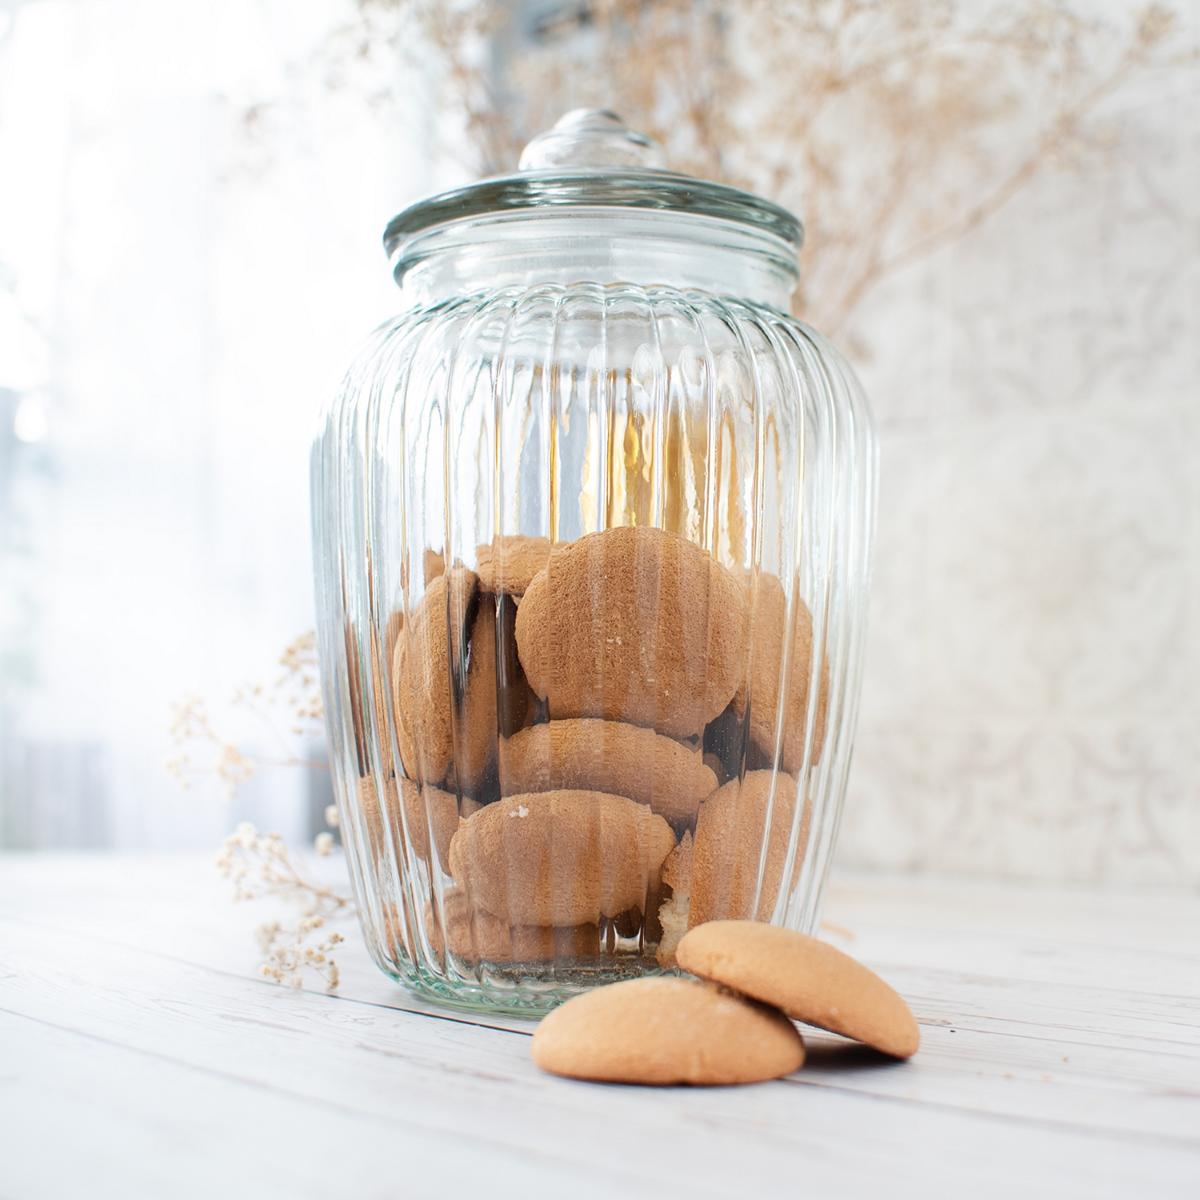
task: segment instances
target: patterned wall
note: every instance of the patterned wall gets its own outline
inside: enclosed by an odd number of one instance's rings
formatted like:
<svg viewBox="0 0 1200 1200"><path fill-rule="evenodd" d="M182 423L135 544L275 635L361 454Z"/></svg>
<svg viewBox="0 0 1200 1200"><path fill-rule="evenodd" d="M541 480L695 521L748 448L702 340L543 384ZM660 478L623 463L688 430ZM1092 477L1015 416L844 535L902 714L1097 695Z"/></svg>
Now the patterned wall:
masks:
<svg viewBox="0 0 1200 1200"><path fill-rule="evenodd" d="M844 863L1052 879L1200 886L1200 118L1200 85L1195 67L1127 96L1116 114L1121 149L1083 172L1048 174L971 238L887 286L864 316L873 359L861 368L881 426L882 476L877 568L860 733L841 854Z"/></svg>

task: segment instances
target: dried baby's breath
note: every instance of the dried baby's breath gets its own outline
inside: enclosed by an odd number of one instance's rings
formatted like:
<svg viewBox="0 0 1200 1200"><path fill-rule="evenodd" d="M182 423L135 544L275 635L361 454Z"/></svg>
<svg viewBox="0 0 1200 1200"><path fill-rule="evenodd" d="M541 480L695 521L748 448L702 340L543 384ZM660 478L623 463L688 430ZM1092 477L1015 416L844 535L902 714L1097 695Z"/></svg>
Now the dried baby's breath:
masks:
<svg viewBox="0 0 1200 1200"><path fill-rule="evenodd" d="M251 823L243 822L226 838L215 860L218 871L232 882L235 902L269 899L286 901L300 910L300 917L290 926L273 919L259 924L256 934L263 961L260 970L265 978L300 989L307 973L315 973L331 993L338 986L339 970L331 951L345 939L341 933L327 929L328 922L348 916L354 911L351 898L311 877L301 867L280 834L259 832ZM326 832L317 836L317 853L328 856L334 850L333 834Z"/></svg>
<svg viewBox="0 0 1200 1200"><path fill-rule="evenodd" d="M314 633L309 631L289 643L278 660L278 672L271 682L246 684L233 691L228 707L231 715L250 718L256 744L264 738L275 747L275 752L250 751L224 732L212 716L207 702L194 694L173 706L168 732L177 750L165 765L185 790L205 782L215 783L228 798L264 768L287 768L328 769L325 760L308 757L303 751L305 742L320 737L322 714Z"/></svg>
<svg viewBox="0 0 1200 1200"><path fill-rule="evenodd" d="M365 45L375 53L430 53L442 62L442 103L459 111L474 157L468 168L476 175L512 171L524 143L570 108L609 107L662 142L672 168L741 186L785 203L803 216L808 234L796 310L831 334L844 331L867 297L892 274L971 234L1049 167L1077 167L1087 154L1112 152L1115 139L1100 120L1106 102L1141 75L1195 61L1195 54L1176 51L1176 16L1163 4L1132 5L1105 21L1092 5L1040 0L986 6L969 0L592 0L542 7L538 15L498 0L359 0ZM504 48L497 55L484 52L490 40Z"/></svg>
<svg viewBox="0 0 1200 1200"><path fill-rule="evenodd" d="M269 682L245 684L234 692L227 707L231 716L249 717L256 744L266 737L277 747L277 753L263 753L243 748L219 728L204 700L193 695L178 703L172 713L170 733L179 751L167 765L186 790L199 782L212 782L231 800L242 786L265 769L328 769L326 760L309 757L304 747L319 736L321 712L314 634L309 632L290 642L279 657L275 675ZM279 833L263 833L245 821L227 836L215 860L218 871L232 883L234 901L281 901L301 913L294 923L267 920L256 928L264 977L299 989L308 973L317 975L330 992L337 987L339 972L331 951L343 940L342 933L325 929L328 922L352 916L352 898L309 874ZM330 858L337 849L337 811L331 804L324 812L328 829L316 834L312 847L319 858Z"/></svg>
<svg viewBox="0 0 1200 1200"><path fill-rule="evenodd" d="M323 928L323 919L313 918L301 922L292 930L285 930L276 922L264 923L258 930L259 941L264 957L260 972L263 977L277 983L299 990L304 986L306 972L314 973L324 982L327 993L335 992L340 981L340 971L331 951L345 940L339 932L330 932L314 944L307 944L306 939Z"/></svg>

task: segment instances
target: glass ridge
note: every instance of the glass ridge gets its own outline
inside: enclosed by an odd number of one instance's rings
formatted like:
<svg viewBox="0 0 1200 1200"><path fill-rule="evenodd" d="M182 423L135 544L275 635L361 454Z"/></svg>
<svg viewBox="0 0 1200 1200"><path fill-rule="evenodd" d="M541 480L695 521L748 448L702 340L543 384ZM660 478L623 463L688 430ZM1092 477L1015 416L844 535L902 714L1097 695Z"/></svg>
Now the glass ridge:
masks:
<svg viewBox="0 0 1200 1200"><path fill-rule="evenodd" d="M448 223L493 214L535 209L618 208L697 215L752 226L778 238L795 254L804 241L801 221L781 206L733 187L672 172L635 169L616 173L606 168L533 171L497 177L436 194L405 208L387 224L382 242L390 258L414 235Z"/></svg>

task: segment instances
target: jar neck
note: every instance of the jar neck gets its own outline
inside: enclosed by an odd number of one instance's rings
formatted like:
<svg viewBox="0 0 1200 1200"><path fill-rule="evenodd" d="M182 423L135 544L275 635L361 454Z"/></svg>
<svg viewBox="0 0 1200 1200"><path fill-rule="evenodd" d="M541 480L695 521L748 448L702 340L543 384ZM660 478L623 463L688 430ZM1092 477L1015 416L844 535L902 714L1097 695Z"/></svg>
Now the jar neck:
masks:
<svg viewBox="0 0 1200 1200"><path fill-rule="evenodd" d="M456 295L513 287L578 283L664 285L741 299L786 310L798 278L795 257L785 242L763 231L707 217L602 208L582 210L574 207L569 215L540 209L459 221L436 227L407 241L392 261L393 274L409 306L425 306Z"/></svg>

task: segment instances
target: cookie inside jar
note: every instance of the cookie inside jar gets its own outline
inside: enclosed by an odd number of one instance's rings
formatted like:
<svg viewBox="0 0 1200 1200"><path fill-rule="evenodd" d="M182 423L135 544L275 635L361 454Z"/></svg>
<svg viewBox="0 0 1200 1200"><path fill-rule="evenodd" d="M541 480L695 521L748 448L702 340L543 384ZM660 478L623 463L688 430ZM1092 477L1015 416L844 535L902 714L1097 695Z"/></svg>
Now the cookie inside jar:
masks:
<svg viewBox="0 0 1200 1200"><path fill-rule="evenodd" d="M405 620L393 647L392 694L410 853L427 865L431 894L424 911L430 952L444 969L626 959L671 967L673 946L696 918L767 916L781 887L795 823L796 779L784 770L769 729L786 748L805 727L804 685L780 688L780 664L755 663L756 651L777 654L784 637L777 579L765 586L721 564L705 547L660 528L627 526L594 532L567 543L513 535L479 547L475 568L455 565L431 580ZM805 608L792 668L810 671L811 635ZM755 723L755 705L774 710Z"/></svg>

